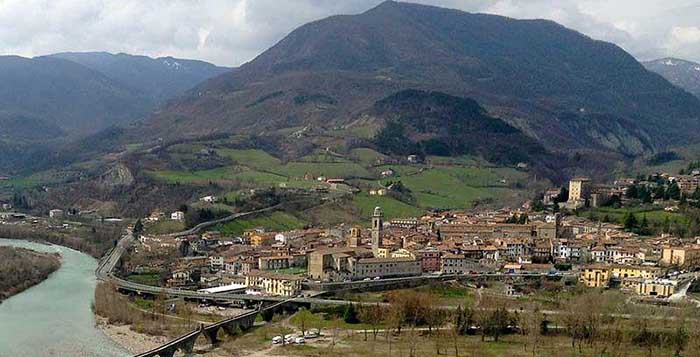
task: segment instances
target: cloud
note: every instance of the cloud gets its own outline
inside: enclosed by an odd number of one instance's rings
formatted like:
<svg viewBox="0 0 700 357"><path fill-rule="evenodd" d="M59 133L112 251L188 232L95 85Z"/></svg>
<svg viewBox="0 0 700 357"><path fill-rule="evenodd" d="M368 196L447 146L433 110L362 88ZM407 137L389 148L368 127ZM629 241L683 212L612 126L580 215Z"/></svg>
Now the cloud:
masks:
<svg viewBox="0 0 700 357"><path fill-rule="evenodd" d="M305 23L336 14L353 14L362 12L378 4L381 0L171 0L0 0L0 53L33 56L65 51L98 51L121 52L159 56L170 55L178 57L201 59L224 65L238 65L250 60L274 44L295 28ZM697 0L615 0L413 0L420 3L459 9L472 12L483 12L519 18L543 18L553 20L595 38L614 42L641 59L672 55L684 56L689 59L700 61L697 20L700 10Z"/></svg>
<svg viewBox="0 0 700 357"><path fill-rule="evenodd" d="M690 44L700 42L700 27L673 27L671 33L674 40L681 44Z"/></svg>

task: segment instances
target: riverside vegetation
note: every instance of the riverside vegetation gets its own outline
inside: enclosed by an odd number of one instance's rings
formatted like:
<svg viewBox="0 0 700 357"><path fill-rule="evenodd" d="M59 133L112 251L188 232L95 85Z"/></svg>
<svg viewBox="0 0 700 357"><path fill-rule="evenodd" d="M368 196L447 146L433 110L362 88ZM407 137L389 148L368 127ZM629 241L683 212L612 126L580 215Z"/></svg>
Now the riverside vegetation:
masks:
<svg viewBox="0 0 700 357"><path fill-rule="evenodd" d="M46 279L52 273L60 267L60 258L58 254L41 253L27 249L10 247L0 247L0 302L37 284Z"/></svg>

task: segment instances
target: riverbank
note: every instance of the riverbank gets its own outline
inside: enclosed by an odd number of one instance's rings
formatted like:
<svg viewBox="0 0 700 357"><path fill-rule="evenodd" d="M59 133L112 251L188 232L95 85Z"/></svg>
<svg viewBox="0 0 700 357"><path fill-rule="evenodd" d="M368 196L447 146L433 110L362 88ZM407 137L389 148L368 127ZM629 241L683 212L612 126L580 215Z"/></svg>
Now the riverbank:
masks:
<svg viewBox="0 0 700 357"><path fill-rule="evenodd" d="M126 350L133 354L137 354L157 347L166 343L170 338L163 336L155 336L137 332L131 329L131 325L117 324L110 324L106 318L96 315L96 327L114 342Z"/></svg>
<svg viewBox="0 0 700 357"><path fill-rule="evenodd" d="M3 246L0 246L0 302L12 296L22 292L42 282L46 279L54 272L60 268L61 262L60 254L54 253L42 253L28 249Z"/></svg>

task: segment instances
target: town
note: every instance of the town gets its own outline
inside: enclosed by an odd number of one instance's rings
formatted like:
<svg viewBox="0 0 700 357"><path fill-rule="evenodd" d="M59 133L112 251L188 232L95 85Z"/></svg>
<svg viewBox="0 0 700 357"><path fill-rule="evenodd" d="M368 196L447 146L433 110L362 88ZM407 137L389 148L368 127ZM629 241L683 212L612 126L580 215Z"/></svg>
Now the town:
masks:
<svg viewBox="0 0 700 357"><path fill-rule="evenodd" d="M385 219L381 207L376 207L369 221L370 227L342 225L277 232L260 227L249 228L241 236L226 236L218 231L181 235L171 234L159 235L139 234L137 243L121 270L123 276L138 279L155 276L153 282L164 286L218 293L227 292L292 297L325 290L329 283L379 281L384 279L450 275L504 274L516 280L519 274L540 274L544 276L576 277L586 287L616 287L642 297L660 299L683 293L692 279L685 273L700 268L700 237L679 237L668 232L653 236L635 233L635 227L625 227L626 222L594 220L570 213L579 208L604 206L610 202L626 205L634 191L652 191L665 182L676 199L654 195L653 202L667 212L676 211L681 197L692 204L698 203L698 171L682 177L657 175L646 180L624 179L607 186L595 185L588 178L573 178L568 185L568 196L562 200L562 189L547 190L537 204L547 209L536 211L530 202L517 209L430 212L421 217ZM178 211L168 214L154 212L142 221L145 227L162 220L184 220L184 212ZM516 284L507 289L509 294L518 293ZM635 217L644 225L647 218ZM209 196L203 199L211 202L216 198Z"/></svg>

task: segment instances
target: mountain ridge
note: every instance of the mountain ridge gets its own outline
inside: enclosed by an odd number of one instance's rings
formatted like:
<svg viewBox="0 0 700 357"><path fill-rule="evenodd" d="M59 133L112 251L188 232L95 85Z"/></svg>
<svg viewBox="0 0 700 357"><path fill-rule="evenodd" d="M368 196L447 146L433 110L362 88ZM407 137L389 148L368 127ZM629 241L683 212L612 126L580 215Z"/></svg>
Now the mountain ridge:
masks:
<svg viewBox="0 0 700 357"><path fill-rule="evenodd" d="M678 87L683 89L700 98L700 63L671 57L642 62L642 64L649 70L659 74Z"/></svg>
<svg viewBox="0 0 700 357"><path fill-rule="evenodd" d="M302 25L272 47L234 72L212 78L189 92L189 96L167 106L147 123L148 131L167 138L169 133L188 133L192 136L224 132L268 132L282 127L309 124L329 127L346 124L378 100L405 89L432 90L475 99L493 115L502 119L554 150L573 151L583 149L612 150L624 155L638 155L675 143L693 140L687 128L700 129L700 101L671 85L660 76L649 72L630 55L616 45L595 40L548 20L517 20L494 15L476 14L417 4L386 2L361 14L335 16ZM308 95L334 99L325 103L298 103L294 98Z"/></svg>

